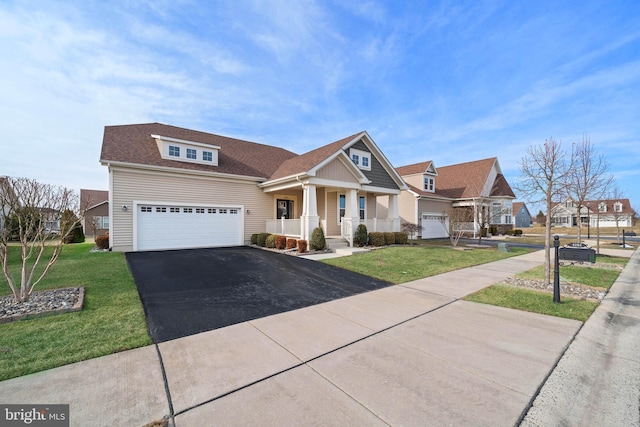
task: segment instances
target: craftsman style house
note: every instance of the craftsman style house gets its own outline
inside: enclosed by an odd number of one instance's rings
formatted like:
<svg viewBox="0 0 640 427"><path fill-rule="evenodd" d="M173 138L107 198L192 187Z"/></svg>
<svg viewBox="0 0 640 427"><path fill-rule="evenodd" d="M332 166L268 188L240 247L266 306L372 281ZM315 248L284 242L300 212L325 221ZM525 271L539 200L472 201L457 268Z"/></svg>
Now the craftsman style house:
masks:
<svg viewBox="0 0 640 427"><path fill-rule="evenodd" d="M466 217L473 219L464 224L467 233L475 235L482 232L483 227L501 234L512 227L512 201L516 197L503 174L497 157L436 168L432 160L400 167L396 169L408 186L408 190L401 193L398 210L401 220L407 223L422 225L421 238L440 238L449 236L449 216L452 209L465 209L471 214ZM386 201L380 200L383 205Z"/></svg>
<svg viewBox="0 0 640 427"><path fill-rule="evenodd" d="M105 127L100 161L109 171L108 209L110 244L115 251L130 251L242 245L249 243L252 234L263 232L282 234L308 240L314 227L322 227L326 236L341 236L351 242L354 229L360 223L365 223L370 231L400 231L398 201L402 191L407 189L405 183L367 132L360 132L301 155L280 148L157 123ZM377 202L385 198L385 208L379 213Z"/></svg>

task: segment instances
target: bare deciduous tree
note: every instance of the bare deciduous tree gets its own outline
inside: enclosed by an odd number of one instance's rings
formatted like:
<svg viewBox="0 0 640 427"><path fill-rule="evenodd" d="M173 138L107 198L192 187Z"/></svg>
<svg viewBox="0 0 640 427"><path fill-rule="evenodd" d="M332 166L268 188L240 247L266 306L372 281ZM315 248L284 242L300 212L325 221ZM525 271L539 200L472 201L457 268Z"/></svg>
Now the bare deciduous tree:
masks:
<svg viewBox="0 0 640 427"><path fill-rule="evenodd" d="M58 259L65 240L82 218L76 193L66 188L40 183L33 179L4 177L0 181L0 219L5 226L0 231L0 260L4 277L18 302L27 302L35 287L46 275ZM20 250L20 272L19 277L10 270L9 261L10 252ZM71 210L75 214L71 220L69 215L63 216L63 212ZM16 240L18 244L9 244L10 240ZM57 229L56 225L58 221L62 221Z"/></svg>
<svg viewBox="0 0 640 427"><path fill-rule="evenodd" d="M572 151L571 162L572 166L567 177L567 195L574 203L577 209L578 225L577 241L581 242L582 222L581 214L583 206L589 208L586 204L586 200L601 200L612 182L612 176L608 173L609 169L608 163L602 154L597 154L593 145L588 137L584 136L581 142L573 144Z"/></svg>
<svg viewBox="0 0 640 427"><path fill-rule="evenodd" d="M550 266L551 262L550 252L551 242L551 214L552 202L565 194L566 179L571 167L567 162L567 156L561 147L561 143L550 138L541 146L532 146L527 149L525 157L520 161L519 168L521 173L516 188L529 202L536 203L544 202L546 206L545 237L545 282L550 284L551 272Z"/></svg>
<svg viewBox="0 0 640 427"><path fill-rule="evenodd" d="M460 207L456 208L452 207L447 212L443 212L442 219L444 225L445 218L448 218L449 226L449 238L452 246L456 247L459 240L466 231L465 227L469 222L473 222L474 218L474 213L473 208L465 207Z"/></svg>

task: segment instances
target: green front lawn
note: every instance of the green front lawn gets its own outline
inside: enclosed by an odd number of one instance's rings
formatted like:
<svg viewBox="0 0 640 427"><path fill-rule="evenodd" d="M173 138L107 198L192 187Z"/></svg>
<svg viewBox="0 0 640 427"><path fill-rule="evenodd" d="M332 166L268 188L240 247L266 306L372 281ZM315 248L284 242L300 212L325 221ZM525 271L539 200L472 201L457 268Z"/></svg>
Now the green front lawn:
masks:
<svg viewBox="0 0 640 427"><path fill-rule="evenodd" d="M589 317L599 304L593 301L578 300L561 294L561 304L553 303L553 294L498 284L479 291L464 298L465 300L505 307L583 321ZM595 266L560 266L561 281L568 282L598 288L605 290L611 287L619 275L619 270L610 266L625 265L629 258L597 256ZM517 278L544 280L544 267L542 265L516 275Z"/></svg>
<svg viewBox="0 0 640 427"><path fill-rule="evenodd" d="M509 308L582 321L586 321L598 305L598 302L578 300L561 296L561 304L554 303L552 295L527 289L518 288L506 285L494 285L467 296L464 300Z"/></svg>
<svg viewBox="0 0 640 427"><path fill-rule="evenodd" d="M78 312L61 314L13 322L0 325L0 380L11 378L150 344L153 343L148 333L142 305L123 253L106 252L92 253L93 242L65 246L60 258L47 277L36 287L35 291L76 286L85 288L84 309ZM0 294L11 294L10 290L4 278L0 278ZM18 258L12 257L14 268Z"/></svg>
<svg viewBox="0 0 640 427"><path fill-rule="evenodd" d="M447 272L523 254L531 252L527 249L519 248L512 248L511 252L501 252L494 248L463 250L440 246L392 246L346 257L327 259L322 262L353 271L397 284L411 281Z"/></svg>

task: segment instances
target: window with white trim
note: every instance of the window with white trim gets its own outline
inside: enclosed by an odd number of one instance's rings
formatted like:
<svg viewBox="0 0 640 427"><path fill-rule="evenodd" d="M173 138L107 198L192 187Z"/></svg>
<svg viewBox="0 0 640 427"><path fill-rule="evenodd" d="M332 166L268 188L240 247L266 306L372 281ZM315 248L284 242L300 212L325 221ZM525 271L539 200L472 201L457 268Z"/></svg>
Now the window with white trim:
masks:
<svg viewBox="0 0 640 427"><path fill-rule="evenodd" d="M186 158L189 159L193 159L193 160L197 159L197 151L196 149L188 148L186 150Z"/></svg>
<svg viewBox="0 0 640 427"><path fill-rule="evenodd" d="M183 213L193 213L193 208L183 208Z"/></svg>
<svg viewBox="0 0 640 427"><path fill-rule="evenodd" d="M208 208L207 212L210 214L214 214L216 213L216 209L214 208Z"/></svg>
<svg viewBox="0 0 640 427"><path fill-rule="evenodd" d="M196 213L200 213L203 214L205 213L205 209L203 208L196 208Z"/></svg>
<svg viewBox="0 0 640 427"><path fill-rule="evenodd" d="M426 191L431 192L435 192L435 181L434 177L428 176L424 176L424 183L423 190Z"/></svg>
<svg viewBox="0 0 640 427"><path fill-rule="evenodd" d="M359 199L359 217L362 221L363 220L366 218L366 199L364 196L360 196Z"/></svg>
<svg viewBox="0 0 640 427"><path fill-rule="evenodd" d="M202 154L202 159L203 161L212 162L212 157L213 159L212 152L210 151L203 151Z"/></svg>
<svg viewBox="0 0 640 427"><path fill-rule="evenodd" d="M176 207L170 207L170 213L178 213L180 212L180 208Z"/></svg>
<svg viewBox="0 0 640 427"><path fill-rule="evenodd" d="M152 212L152 208L149 206L141 206L140 208L141 212L149 213Z"/></svg>
<svg viewBox="0 0 640 427"><path fill-rule="evenodd" d="M618 213L622 212L623 208L623 204L620 202L616 202L614 205L614 212L618 212Z"/></svg>
<svg viewBox="0 0 640 427"><path fill-rule="evenodd" d="M180 157L180 148L179 146L169 145L169 156L176 157Z"/></svg>
<svg viewBox="0 0 640 427"><path fill-rule="evenodd" d="M231 214L238 214L238 209L230 209L229 212Z"/></svg>
<svg viewBox="0 0 640 427"><path fill-rule="evenodd" d="M360 169L367 170L371 170L371 153L356 149L351 148L349 152L350 156L352 160Z"/></svg>
<svg viewBox="0 0 640 427"><path fill-rule="evenodd" d="M341 194L337 197L339 198L338 203L338 223L340 224L342 220L342 219L345 215L346 209L346 195L342 194Z"/></svg>
<svg viewBox="0 0 640 427"><path fill-rule="evenodd" d="M156 207L156 212L159 213L165 213L167 212L167 208L165 207Z"/></svg>
<svg viewBox="0 0 640 427"><path fill-rule="evenodd" d="M607 211L606 204L604 203L600 203L598 206L598 212L605 212Z"/></svg>

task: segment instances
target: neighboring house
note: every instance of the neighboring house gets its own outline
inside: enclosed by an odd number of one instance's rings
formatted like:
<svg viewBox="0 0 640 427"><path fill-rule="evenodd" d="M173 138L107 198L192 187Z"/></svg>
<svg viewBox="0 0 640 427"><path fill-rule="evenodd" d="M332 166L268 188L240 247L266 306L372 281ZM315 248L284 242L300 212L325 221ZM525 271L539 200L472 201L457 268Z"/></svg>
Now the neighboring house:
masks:
<svg viewBox="0 0 640 427"><path fill-rule="evenodd" d="M398 209L402 222L422 225L421 238L440 238L449 236L449 210L453 208L469 210L473 212L473 223L466 224L468 231L474 235L479 232L483 223L495 227L497 234L512 228L512 201L515 195L502 173L498 159L492 158L436 168L432 161L418 163L397 168L398 172L406 182L408 190L402 192Z"/></svg>
<svg viewBox="0 0 640 427"><path fill-rule="evenodd" d="M80 206L84 214L82 221L83 230L85 235L96 237L105 234L109 229L109 192L104 190L98 190L80 189Z"/></svg>
<svg viewBox="0 0 640 427"><path fill-rule="evenodd" d="M551 215L551 220L552 226L561 227L574 227L578 225L579 220L583 226L598 227L631 227L634 212L628 199L619 199L593 200L585 201L578 214L578 205L570 198L562 202L552 204Z"/></svg>
<svg viewBox="0 0 640 427"><path fill-rule="evenodd" d="M100 162L109 169L109 230L112 250L125 251L243 245L249 243L252 234L263 232L282 234L308 240L314 228L321 226L326 236L341 236L350 242L357 224L365 223L370 231L399 231L398 201L401 191L407 188L402 179L370 136L363 131L301 155L280 148L157 123L105 127ZM384 217L378 214L376 200L383 197L391 208L384 210Z"/></svg>
<svg viewBox="0 0 640 427"><path fill-rule="evenodd" d="M513 202L513 216L514 224L515 228L528 228L532 226L533 220L529 210L524 202Z"/></svg>

